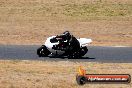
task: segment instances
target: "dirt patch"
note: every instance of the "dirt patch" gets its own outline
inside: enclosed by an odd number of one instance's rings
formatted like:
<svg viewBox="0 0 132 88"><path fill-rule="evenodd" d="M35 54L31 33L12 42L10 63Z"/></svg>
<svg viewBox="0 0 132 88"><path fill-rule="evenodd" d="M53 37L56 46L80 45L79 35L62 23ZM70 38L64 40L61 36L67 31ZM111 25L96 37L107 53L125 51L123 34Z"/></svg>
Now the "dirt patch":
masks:
<svg viewBox="0 0 132 88"><path fill-rule="evenodd" d="M0 34L1 32L0 40L0 44L20 44L18 45L27 44L42 44L46 39L49 36L60 34L64 31L67 30L68 30L74 35L77 37L82 37L91 38L93 41L92 45L115 45L120 46L122 45L127 46L131 46L132 44L132 29L131 31L132 25L131 27L132 22L130 21L100 21L82 22L68 22L70 23L64 22L63 24L61 23L50 22L50 23L43 22L43 21L39 23L35 21L35 22L31 23L33 24L27 23L27 26L21 26L19 24L16 23L11 25L5 25L1 26Z"/></svg>
<svg viewBox="0 0 132 88"><path fill-rule="evenodd" d="M61 33L66 30L68 30L72 32L76 37L85 37L90 38L94 41L92 45L106 45L131 46L132 44L132 29L132 25L131 27L132 21L132 9L131 5L132 1L130 0L98 0L82 0L78 1L72 0L56 0L52 1L44 0L31 0L27 1L23 0L19 1L20 0L10 0L6 1L0 1L0 35L0 44L16 44L20 45L27 44L31 45L34 44L42 44L46 39L48 37L52 35L56 35Z"/></svg>
<svg viewBox="0 0 132 88"><path fill-rule="evenodd" d="M31 88L29 87L36 88L36 87L43 88L65 88L80 88L78 87L85 88L89 87L94 88L96 87L101 88L105 88L106 86L109 88L121 88L129 88L132 86L131 82L130 84L87 84L83 86L81 86L77 85L75 78L76 74L77 74L77 70L80 65L87 69L87 73L104 74L102 73L109 74L113 74L117 73L121 74L128 74L132 75L132 64L128 63L105 63L87 62L77 62L61 61L57 62L39 61L22 61L16 60L14 61L0 61L0 87L3 88L21 88L26 87Z"/></svg>

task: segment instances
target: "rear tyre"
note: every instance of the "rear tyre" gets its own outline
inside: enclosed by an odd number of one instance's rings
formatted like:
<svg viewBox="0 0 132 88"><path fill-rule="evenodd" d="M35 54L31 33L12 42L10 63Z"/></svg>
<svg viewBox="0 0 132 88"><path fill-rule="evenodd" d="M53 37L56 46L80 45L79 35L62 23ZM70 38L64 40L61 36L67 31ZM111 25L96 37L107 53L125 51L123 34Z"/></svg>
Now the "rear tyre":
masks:
<svg viewBox="0 0 132 88"><path fill-rule="evenodd" d="M49 55L50 53L50 52L45 45L42 45L41 47L37 49L37 55L40 57L45 57Z"/></svg>
<svg viewBox="0 0 132 88"><path fill-rule="evenodd" d="M83 56L88 52L88 51L87 47L82 47L80 51L80 55Z"/></svg>

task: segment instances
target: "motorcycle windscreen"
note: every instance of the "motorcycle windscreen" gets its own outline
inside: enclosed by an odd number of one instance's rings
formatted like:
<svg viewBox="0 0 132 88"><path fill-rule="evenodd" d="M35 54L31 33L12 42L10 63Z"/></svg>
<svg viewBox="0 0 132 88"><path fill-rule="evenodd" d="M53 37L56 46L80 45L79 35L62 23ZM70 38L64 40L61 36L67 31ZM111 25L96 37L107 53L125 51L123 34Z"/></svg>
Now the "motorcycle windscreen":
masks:
<svg viewBox="0 0 132 88"><path fill-rule="evenodd" d="M50 39L51 44L52 43L55 43L59 41L55 38L54 38Z"/></svg>
<svg viewBox="0 0 132 88"><path fill-rule="evenodd" d="M52 40L51 39L54 38L55 36L52 36L52 37L47 38L46 42L45 42L45 45L47 48L52 54L58 54L58 55L61 55L65 53L64 51L61 51L61 50L55 50L51 48L55 45L58 45L60 43L58 41L54 43L51 43ZM51 40L51 41L50 40ZM53 40L54 41L54 40Z"/></svg>

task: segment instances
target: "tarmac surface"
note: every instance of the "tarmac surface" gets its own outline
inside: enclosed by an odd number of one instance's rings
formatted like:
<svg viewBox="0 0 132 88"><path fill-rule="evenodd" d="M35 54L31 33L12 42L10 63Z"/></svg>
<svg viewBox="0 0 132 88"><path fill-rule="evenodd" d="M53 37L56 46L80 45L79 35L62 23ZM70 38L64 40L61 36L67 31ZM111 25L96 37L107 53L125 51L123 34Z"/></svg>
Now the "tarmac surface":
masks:
<svg viewBox="0 0 132 88"><path fill-rule="evenodd" d="M65 57L66 58L62 57L51 57L53 56L47 57L38 57L36 53L37 49L38 48L42 45L35 45L0 45L0 59L3 60L38 60L55 61L63 61L84 62L82 61L87 62L98 62L115 63L132 63L132 47L111 47L95 46L88 46L89 51L84 57L77 59L69 59Z"/></svg>

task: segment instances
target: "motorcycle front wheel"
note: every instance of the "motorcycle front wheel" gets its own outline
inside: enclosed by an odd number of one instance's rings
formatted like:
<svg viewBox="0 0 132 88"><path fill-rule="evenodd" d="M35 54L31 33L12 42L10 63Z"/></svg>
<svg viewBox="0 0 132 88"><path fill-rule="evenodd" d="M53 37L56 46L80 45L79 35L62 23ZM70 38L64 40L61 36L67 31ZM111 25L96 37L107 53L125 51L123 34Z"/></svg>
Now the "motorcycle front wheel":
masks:
<svg viewBox="0 0 132 88"><path fill-rule="evenodd" d="M37 55L40 57L45 57L49 55L50 54L52 54L50 52L45 45L42 45L41 47L37 49Z"/></svg>

